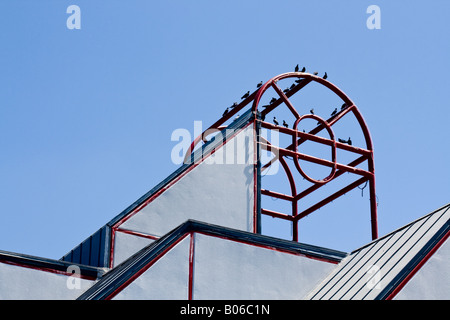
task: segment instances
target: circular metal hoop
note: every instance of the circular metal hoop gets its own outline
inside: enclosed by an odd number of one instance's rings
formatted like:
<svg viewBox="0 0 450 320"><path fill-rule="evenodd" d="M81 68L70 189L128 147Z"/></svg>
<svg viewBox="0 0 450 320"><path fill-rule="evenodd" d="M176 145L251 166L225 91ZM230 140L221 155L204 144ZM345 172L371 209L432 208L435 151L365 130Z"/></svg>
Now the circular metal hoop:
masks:
<svg viewBox="0 0 450 320"><path fill-rule="evenodd" d="M293 156L295 166L301 175L307 180L312 183L323 184L328 182L333 179L337 169L336 150L336 143L333 131L329 124L325 120L320 117L316 115L311 114L307 114L299 117L295 122L293 128L295 131L295 135L293 135L293 141L294 151L298 154L298 132L297 127L299 122L304 119L310 118L318 121L322 123L329 134L330 138L333 142L332 147L332 160L333 164L332 169L329 175L325 178L321 180L317 180L312 178L307 175L301 167L298 161L299 156Z"/></svg>

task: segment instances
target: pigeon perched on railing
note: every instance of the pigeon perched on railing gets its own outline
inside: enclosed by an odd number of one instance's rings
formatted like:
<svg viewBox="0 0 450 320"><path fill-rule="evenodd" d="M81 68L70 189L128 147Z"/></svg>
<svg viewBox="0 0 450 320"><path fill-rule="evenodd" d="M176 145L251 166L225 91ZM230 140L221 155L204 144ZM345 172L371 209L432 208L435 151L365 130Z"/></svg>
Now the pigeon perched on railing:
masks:
<svg viewBox="0 0 450 320"><path fill-rule="evenodd" d="M352 145L352 142L350 136L348 140L343 140L345 139L338 138L338 141L341 143L345 143L349 145Z"/></svg>
<svg viewBox="0 0 450 320"><path fill-rule="evenodd" d="M229 108L226 108L226 109L223 114L222 116L224 116L229 112Z"/></svg>
<svg viewBox="0 0 450 320"><path fill-rule="evenodd" d="M250 91L247 91L241 98L241 99L245 99L245 98L249 97L250 93Z"/></svg>
<svg viewBox="0 0 450 320"><path fill-rule="evenodd" d="M331 116L333 116L337 114L337 108L335 108L331 114Z"/></svg>

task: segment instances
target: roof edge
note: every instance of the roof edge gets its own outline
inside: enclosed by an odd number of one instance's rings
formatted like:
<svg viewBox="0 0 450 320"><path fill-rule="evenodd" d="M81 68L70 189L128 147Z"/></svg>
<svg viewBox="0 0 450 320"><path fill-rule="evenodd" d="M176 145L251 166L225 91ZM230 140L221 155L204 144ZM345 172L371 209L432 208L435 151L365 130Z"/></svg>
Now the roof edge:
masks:
<svg viewBox="0 0 450 320"><path fill-rule="evenodd" d="M306 257L334 263L338 263L347 256L347 253L330 249L290 241L216 225L206 223L194 220L188 220L159 239L145 247L114 268L88 290L78 297L79 300L96 300L109 299L115 295L119 289L125 286L136 278L144 268L167 252L167 250L177 243L187 235L195 232L228 239L250 244L256 244L261 246L286 252L304 255Z"/></svg>
<svg viewBox="0 0 450 320"><path fill-rule="evenodd" d="M444 205L433 211L408 223L407 224L396 229L388 233L383 236L371 241L364 245L352 251L350 254L353 254L363 249L368 246L372 245L372 244L392 235L393 234L398 232L421 220L426 218L431 215L447 207L447 211L448 210L450 209L450 203Z"/></svg>
<svg viewBox="0 0 450 320"><path fill-rule="evenodd" d="M22 254L0 250L0 263L4 263L32 269L61 274L69 276L73 275L72 268L70 267L77 266L79 269L81 278L92 280L96 280L102 277L107 271L105 268L94 267L77 263L69 262Z"/></svg>

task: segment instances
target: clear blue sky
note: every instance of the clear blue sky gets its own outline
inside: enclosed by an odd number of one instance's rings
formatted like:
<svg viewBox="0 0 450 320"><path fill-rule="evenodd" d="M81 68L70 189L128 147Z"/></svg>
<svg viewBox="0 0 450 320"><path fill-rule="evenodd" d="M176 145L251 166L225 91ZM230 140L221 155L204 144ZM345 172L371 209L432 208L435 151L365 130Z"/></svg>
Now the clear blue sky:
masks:
<svg viewBox="0 0 450 320"><path fill-rule="evenodd" d="M450 141L448 97L450 66L449 22L450 2L446 0L418 1L346 0L344 5L337 1L162 1L12 0L0 2L0 249L52 258L59 258L99 228L177 168L170 158L172 146L171 132L179 127L193 130L194 120L201 120L207 127L220 117L224 109L261 81L291 70L298 63L312 71L327 72L330 80L350 96L362 112L371 132L374 144L380 236L450 202ZM329 229L337 228L346 211L359 210L348 206L334 213L334 220L323 220L303 241L331 246L340 240L327 234ZM70 30L66 27L67 7L73 3L81 7L81 30ZM366 8L373 3L381 8L381 30L368 30ZM346 227L369 236L368 225L352 224L347 218ZM368 192L361 197L359 189L348 197L368 204ZM343 250L355 249L346 241Z"/></svg>

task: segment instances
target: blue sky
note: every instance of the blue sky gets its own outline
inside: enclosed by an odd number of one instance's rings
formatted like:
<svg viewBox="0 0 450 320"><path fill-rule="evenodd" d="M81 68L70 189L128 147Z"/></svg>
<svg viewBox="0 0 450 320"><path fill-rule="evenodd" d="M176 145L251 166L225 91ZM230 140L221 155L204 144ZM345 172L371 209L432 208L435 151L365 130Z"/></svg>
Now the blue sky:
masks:
<svg viewBox="0 0 450 320"><path fill-rule="evenodd" d="M380 235L385 234L449 202L450 178L448 89L450 85L450 51L448 15L450 3L444 0L422 1L344 1L265 1L83 1L32 1L0 1L0 249L58 259L171 173L178 166L171 162L172 132L179 127L193 131L194 120L201 120L207 126L215 122L226 108L257 83L293 69L297 63L311 71L327 72L331 81L344 91L357 105L369 126L374 145ZM368 226L345 216L345 211L360 211L351 204L363 202L368 207L367 192L362 198L359 190L355 190L344 207L336 207L333 217L320 220L300 241L329 246L342 240L327 234L328 230L335 229L350 230L355 230L356 244L349 239L342 242L343 249L349 250L370 240ZM81 30L68 30L66 8L74 3L81 8ZM368 30L366 8L373 3L381 8L381 30Z"/></svg>

